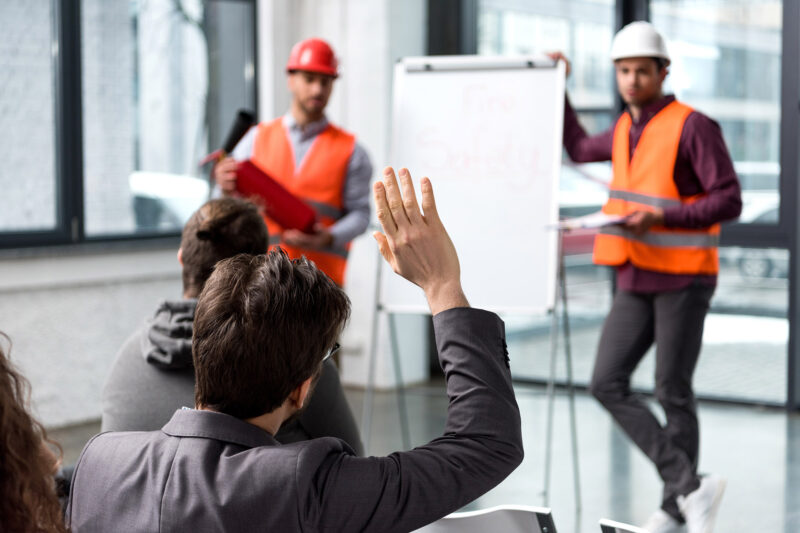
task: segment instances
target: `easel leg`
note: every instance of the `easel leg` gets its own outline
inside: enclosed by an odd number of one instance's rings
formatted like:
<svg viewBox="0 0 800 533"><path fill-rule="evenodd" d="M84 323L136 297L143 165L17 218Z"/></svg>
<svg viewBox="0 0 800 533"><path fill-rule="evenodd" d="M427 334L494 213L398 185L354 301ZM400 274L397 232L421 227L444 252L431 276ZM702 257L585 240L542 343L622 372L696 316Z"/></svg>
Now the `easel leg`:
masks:
<svg viewBox="0 0 800 533"><path fill-rule="evenodd" d="M560 279L560 291L562 303L563 323L566 363L568 397L569 401L573 463L574 489L576 513L580 513L581 507L581 500L578 445L576 412L575 405L575 394L571 350L571 338L567 302L566 276L563 256L560 261L559 275Z"/></svg>
<svg viewBox="0 0 800 533"><path fill-rule="evenodd" d="M547 410L546 433L545 466L543 496L544 505L548 506L551 469L556 369L556 364L558 349L559 317L559 303L561 307L561 312L563 319L563 328L565 348L567 379L567 385L570 414L570 422L576 513L580 513L582 505L581 500L576 412L569 321L567 301L566 276L562 244L563 232L559 232L558 241L558 256L556 295L554 303L550 337L551 348L550 355L550 369L547 387Z"/></svg>
<svg viewBox="0 0 800 533"><path fill-rule="evenodd" d="M382 258L380 252L376 252L376 268L374 292L374 299L370 346L368 357L367 380L365 391L364 402L362 408L362 415L361 434L364 447L365 455L369 456L370 445L372 412L374 399L375 371L377 351L379 320L382 313L382 307L380 303L381 272Z"/></svg>
<svg viewBox="0 0 800 533"><path fill-rule="evenodd" d="M550 335L550 367L548 379L546 396L547 400L547 409L545 447L545 459L543 497L543 506L549 506L549 494L551 463L553 430L554 405L556 370L556 362L558 347L559 318L558 311L559 299L557 294L553 305ZM557 284L556 292L560 291L559 285ZM559 263L560 261L560 243L559 245Z"/></svg>
<svg viewBox="0 0 800 533"><path fill-rule="evenodd" d="M400 355L395 316L392 312L388 314L391 345L395 376L397 397L403 447L404 450L409 450L411 447L410 443L409 426L405 394L405 387L402 375Z"/></svg>

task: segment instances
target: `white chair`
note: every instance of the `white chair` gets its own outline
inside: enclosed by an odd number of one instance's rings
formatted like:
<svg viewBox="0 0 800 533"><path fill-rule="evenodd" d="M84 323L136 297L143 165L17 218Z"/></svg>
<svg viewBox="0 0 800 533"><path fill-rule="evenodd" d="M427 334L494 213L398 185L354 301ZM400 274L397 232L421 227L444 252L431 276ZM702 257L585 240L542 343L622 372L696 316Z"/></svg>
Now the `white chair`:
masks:
<svg viewBox="0 0 800 533"><path fill-rule="evenodd" d="M415 531L414 533L556 533L550 508L546 508L527 506L505 505L474 511L453 513L435 522Z"/></svg>
<svg viewBox="0 0 800 533"><path fill-rule="evenodd" d="M601 519L599 523L602 533L649 533L647 530L627 524L606 519Z"/></svg>

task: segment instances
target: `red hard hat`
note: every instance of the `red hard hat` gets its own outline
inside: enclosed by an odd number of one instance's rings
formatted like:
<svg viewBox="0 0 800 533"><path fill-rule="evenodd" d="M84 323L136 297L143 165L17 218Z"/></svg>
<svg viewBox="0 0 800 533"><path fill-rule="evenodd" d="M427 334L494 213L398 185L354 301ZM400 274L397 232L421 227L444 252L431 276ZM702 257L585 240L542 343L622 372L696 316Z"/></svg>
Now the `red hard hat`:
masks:
<svg viewBox="0 0 800 533"><path fill-rule="evenodd" d="M329 75L334 77L338 76L338 61L332 49L328 43L320 39L315 38L311 38L299 42L292 48L286 68L289 72L299 70L314 72Z"/></svg>

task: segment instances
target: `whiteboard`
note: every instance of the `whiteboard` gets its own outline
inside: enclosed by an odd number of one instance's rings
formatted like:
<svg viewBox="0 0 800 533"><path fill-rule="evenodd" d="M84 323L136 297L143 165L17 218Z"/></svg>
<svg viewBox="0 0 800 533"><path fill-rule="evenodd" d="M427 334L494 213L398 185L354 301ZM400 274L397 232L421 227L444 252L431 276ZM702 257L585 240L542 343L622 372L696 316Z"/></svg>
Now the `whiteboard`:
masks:
<svg viewBox="0 0 800 533"><path fill-rule="evenodd" d="M423 175L431 178L440 216L458 251L465 293L472 306L499 312L537 314L552 309L555 296L558 243L558 233L550 227L558 220L558 183L561 161L565 71L562 63L539 57L436 56L401 59L395 67L390 164L397 169L407 166L417 186ZM383 260L378 303L386 311L396 313L430 313L422 290L394 273Z"/></svg>

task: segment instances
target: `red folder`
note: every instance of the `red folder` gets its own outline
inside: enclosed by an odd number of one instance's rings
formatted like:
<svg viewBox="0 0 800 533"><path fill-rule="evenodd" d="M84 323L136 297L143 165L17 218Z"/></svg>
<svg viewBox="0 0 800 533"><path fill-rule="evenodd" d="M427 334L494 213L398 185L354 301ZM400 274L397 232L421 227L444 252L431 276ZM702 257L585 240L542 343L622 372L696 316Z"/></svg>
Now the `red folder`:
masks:
<svg viewBox="0 0 800 533"><path fill-rule="evenodd" d="M249 160L239 163L237 171L237 189L242 196L246 197L257 196L270 218L286 229L298 229L307 233L312 233L316 218L316 212L309 206L260 169Z"/></svg>

